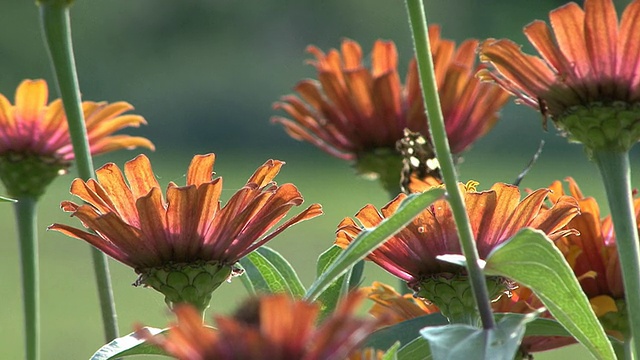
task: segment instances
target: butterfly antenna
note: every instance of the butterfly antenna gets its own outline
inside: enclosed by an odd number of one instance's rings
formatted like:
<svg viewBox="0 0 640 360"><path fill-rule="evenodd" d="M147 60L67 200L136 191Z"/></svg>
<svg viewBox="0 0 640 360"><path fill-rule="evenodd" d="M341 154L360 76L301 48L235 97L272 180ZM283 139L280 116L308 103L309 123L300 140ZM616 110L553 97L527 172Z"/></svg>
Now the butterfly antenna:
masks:
<svg viewBox="0 0 640 360"><path fill-rule="evenodd" d="M540 144L536 152L532 158L527 165L519 175L513 183L513 185L519 186L521 182L531 169L535 163L538 159L543 149L545 143L544 140L541 140Z"/></svg>

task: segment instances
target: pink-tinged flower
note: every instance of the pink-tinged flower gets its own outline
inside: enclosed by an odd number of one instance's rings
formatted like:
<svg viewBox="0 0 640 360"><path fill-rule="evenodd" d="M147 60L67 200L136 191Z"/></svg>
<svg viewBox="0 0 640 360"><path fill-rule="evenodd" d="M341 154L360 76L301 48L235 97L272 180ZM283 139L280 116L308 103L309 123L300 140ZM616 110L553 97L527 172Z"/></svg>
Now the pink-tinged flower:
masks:
<svg viewBox="0 0 640 360"><path fill-rule="evenodd" d="M409 294L401 295L389 286L375 281L371 287L362 288L362 292L366 294L375 303L368 312L373 316L380 319L387 319L383 326L391 325L423 316L439 312L438 308L433 304L424 301ZM497 300L491 303L493 311L497 313L529 313L543 306L541 302L528 288L517 287L510 290L508 295L504 294ZM547 337L537 336L535 337L524 337L520 347L520 352L524 355L529 353L550 350L577 342L571 337Z"/></svg>
<svg viewBox="0 0 640 360"><path fill-rule="evenodd" d="M74 159L74 155L65 113L60 98L48 104L48 88L45 80L25 80L17 87L14 106L4 95L0 94L0 176L10 195L39 197L44 192L45 188L54 178L68 169ZM146 138L111 134L125 127L136 127L147 122L140 115L122 115L134 108L126 102L112 103L87 101L82 103L91 154L95 155L126 148L144 147L154 150L153 144Z"/></svg>
<svg viewBox="0 0 640 360"><path fill-rule="evenodd" d="M422 316L434 313L438 313L439 309L434 304L428 303L409 294L401 295L390 286L380 282L374 281L370 287L365 287L361 288L361 292L367 295L368 298L374 302L373 306L369 310L369 314L376 318L386 320L381 326L391 325Z"/></svg>
<svg viewBox="0 0 640 360"><path fill-rule="evenodd" d="M292 207L300 205L304 199L293 184L277 185L273 180L284 163L280 161L270 160L256 170L244 186L233 195L223 208L220 204L222 178L211 179L215 155L195 155L187 172L186 186L168 185L165 199L147 157L142 154L125 164L125 177L115 164L109 163L96 171L96 180L74 180L70 191L86 203L79 205L69 201L62 202L61 209L80 219L83 225L96 234L61 224L54 224L49 228L88 242L108 255L132 268L141 275L136 283L150 286L164 294L168 303L189 302L201 309L207 308L212 291L234 272L234 265L238 260L265 243L287 228L301 221L315 217L322 213L320 205L314 204L298 215L290 219L268 235L263 235L283 219Z"/></svg>
<svg viewBox="0 0 640 360"><path fill-rule="evenodd" d="M191 307L181 306L176 308L178 323L170 330L168 335L152 337L142 334L150 341L160 347L170 355L182 360L214 359L219 360L255 360L268 358L275 360L339 360L348 358L350 353L355 352L355 358L378 359L374 352L359 352L357 347L376 327L380 321L372 318L360 319L353 315L362 299L361 295L353 293L340 304L334 313L317 326L320 304L292 299L283 294L264 296L245 305L233 317L221 316L214 317L217 330L202 326L202 318Z"/></svg>
<svg viewBox="0 0 640 360"><path fill-rule="evenodd" d="M367 67L359 44L351 40L344 40L340 50L332 49L327 54L312 45L307 49L316 59L310 62L318 71L318 80L301 80L295 87L296 95L288 95L275 104L275 108L284 110L290 118L275 116L272 121L282 124L289 135L296 139L309 142L332 155L348 161L355 161L359 171L380 176L384 182L390 182L398 188L401 159L395 148L397 141L404 137L403 130L408 129L428 137L429 133L415 60L411 61L403 84L398 71L398 55L394 42L376 40L371 53L371 68ZM429 32L439 92L448 136L452 152L457 155L490 130L498 119L498 112L510 96L496 85L479 82L474 75L477 69L475 65L477 40L467 40L456 49L455 42L440 38L439 26L431 26Z"/></svg>
<svg viewBox="0 0 640 360"><path fill-rule="evenodd" d="M566 178L569 188L568 194L574 197L578 202L581 210L581 214L573 218L567 226L579 230L579 235L571 235L557 240L556 244L565 256L575 273L596 314L600 319L606 330L619 336L628 332L628 325L626 321L626 309L622 276L613 226L610 215L601 220L598 204L594 198L584 196L574 179ZM556 181L549 186L553 193L549 198L553 201L566 194L560 181ZM634 203L636 211L636 217L640 216L640 199L636 199Z"/></svg>
<svg viewBox="0 0 640 360"><path fill-rule="evenodd" d="M492 309L497 313L518 313L525 314L544 307L542 303L533 293L529 288L520 286L515 289L511 290L508 295L504 295L492 303ZM577 343L572 336L525 336L520 345L519 354L524 360L531 353L550 350ZM544 312L541 317L548 318L553 318L548 312Z"/></svg>
<svg viewBox="0 0 640 360"><path fill-rule="evenodd" d="M640 137L640 40L640 0L632 1L625 10L619 23L612 0L585 0L583 9L575 3L570 3L550 12L551 29L542 21L535 21L525 27L524 32L541 57L523 54L518 45L506 39L498 40L490 39L482 43L480 50L481 59L489 64L490 70L481 71L480 76L494 81L519 98L521 102L541 111L545 117L549 115L558 128L569 135L571 140L582 142L589 149L628 150Z"/></svg>
<svg viewBox="0 0 640 360"><path fill-rule="evenodd" d="M420 296L434 303L450 320L455 308L475 309L475 302L469 295L468 283L463 267L439 260L436 256L448 254L462 254L452 212L446 200L442 199L433 203L404 228L371 253L367 258L403 281ZM562 228L579 212L576 201L571 197L562 197L550 210L543 207L545 199L549 193L549 189L539 189L520 201L520 192L516 186L498 183L487 191L478 192L475 187L478 183L470 182L465 186L460 184L480 258L484 260L494 248L510 238L523 228L528 227L543 230L552 240L573 232ZM336 244L346 248L364 229L376 227L385 219L394 214L406 195L400 194L379 211L373 205L367 205L355 215L361 226L350 218L345 218L338 226ZM504 280L497 279L489 284L497 295L504 290ZM452 303L450 299L462 297L462 307L458 302Z"/></svg>

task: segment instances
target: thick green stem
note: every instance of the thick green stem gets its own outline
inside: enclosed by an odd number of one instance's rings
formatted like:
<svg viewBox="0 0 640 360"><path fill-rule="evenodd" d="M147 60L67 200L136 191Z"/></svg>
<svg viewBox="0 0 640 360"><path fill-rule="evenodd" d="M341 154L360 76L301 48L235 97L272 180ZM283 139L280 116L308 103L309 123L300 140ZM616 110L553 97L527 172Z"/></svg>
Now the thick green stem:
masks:
<svg viewBox="0 0 640 360"><path fill-rule="evenodd" d="M69 13L69 5L64 1L43 1L39 2L40 10L40 18L45 41L48 48L59 90L67 117L68 125L74 151L76 165L80 177L86 180L92 177L94 171L80 97L80 93L72 46ZM107 259L103 253L92 247L91 249L101 308L106 340L110 341L118 336L117 320Z"/></svg>
<svg viewBox="0 0 640 360"><path fill-rule="evenodd" d="M407 7L413 36L420 79L432 139L448 195L448 199L458 231L462 250L465 257L472 290L484 329L495 329L495 323L492 312L485 279L478 262L479 257L461 192L457 185L458 180L454 162L451 154L438 95L433 62L428 35L428 29L423 5L421 0L406 0Z"/></svg>
<svg viewBox="0 0 640 360"><path fill-rule="evenodd" d="M40 326L39 286L38 253L36 219L36 209L37 199L29 197L21 197L15 204L15 212L19 235L22 275L23 298L25 330L26 352L26 360L35 360L40 358Z"/></svg>
<svg viewBox="0 0 640 360"><path fill-rule="evenodd" d="M633 203L630 173L629 156L628 152L621 152L596 150L592 153L603 180L616 236L616 240L623 278L625 293L625 299L628 316L630 335L630 344L624 348L629 352L625 355L627 359L638 359L637 349L640 349L640 309L638 305L640 301L640 245L635 213Z"/></svg>

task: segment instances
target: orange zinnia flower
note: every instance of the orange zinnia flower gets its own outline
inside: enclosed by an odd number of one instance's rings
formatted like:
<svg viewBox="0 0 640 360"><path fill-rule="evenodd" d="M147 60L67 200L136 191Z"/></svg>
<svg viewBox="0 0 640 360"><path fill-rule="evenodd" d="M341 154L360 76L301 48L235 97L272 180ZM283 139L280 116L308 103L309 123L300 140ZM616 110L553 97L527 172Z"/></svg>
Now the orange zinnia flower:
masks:
<svg viewBox="0 0 640 360"><path fill-rule="evenodd" d="M340 304L334 313L319 325L315 324L318 319L320 305L290 298L283 294L263 296L244 307L233 317L215 316L217 331L203 326L201 317L191 307L183 306L175 308L179 323L174 326L166 337L162 336L151 337L147 334L142 334L169 354L181 360L217 359L222 360L254 360L267 358L277 360L338 360L347 358L350 353L357 350L358 344L375 329L379 321L375 319L358 319L353 315L363 297L353 292ZM379 357L372 353L364 353L367 359ZM356 357L362 358L363 353L358 352Z"/></svg>
<svg viewBox="0 0 640 360"><path fill-rule="evenodd" d="M519 46L508 40L487 40L481 45L480 56L493 67L492 71L481 71L480 76L486 79L491 79L519 98L521 102L539 110L545 115L549 115L559 129L568 133L572 139L584 143L587 148L629 149L640 137L639 105L640 101L640 43L637 37L640 32L640 0L633 1L624 12L619 26L616 12L612 0L585 0L583 9L573 2L549 12L553 34L543 21L535 21L525 27L524 32L542 58L523 54Z"/></svg>
<svg viewBox="0 0 640 360"><path fill-rule="evenodd" d="M505 295L491 304L494 312L505 313L519 313L524 314L532 312L536 309L544 307L542 303L533 293L529 288L520 286L515 289L509 291L509 296ZM570 336L528 336L523 338L519 351L522 359L528 358L527 355L531 353L550 350L576 343L576 340ZM549 318L553 318L548 312L544 312L541 317Z"/></svg>
<svg viewBox="0 0 640 360"><path fill-rule="evenodd" d="M70 191L87 203L81 206L69 201L62 202L61 208L79 218L85 227L95 232L95 234L61 224L54 224L49 228L88 242L115 259L135 269L141 275L136 283L151 286L165 295L168 303L189 302L203 310L207 307L212 291L231 275L237 261L287 228L301 221L315 217L322 213L320 205L314 204L267 235L262 236L284 217L293 206L299 206L304 200L293 184L278 186L272 181L283 165L282 161L270 160L256 170L245 186L236 192L224 207L220 206L222 178L211 179L215 156L209 154L194 156L187 174L187 186L179 187L172 182L168 186L165 200L147 157L140 155L125 165L126 184L123 174L115 164L109 163L96 171L97 180L74 179Z"/></svg>
<svg viewBox="0 0 640 360"><path fill-rule="evenodd" d="M354 41L344 39L340 51L333 49L327 54L312 45L307 49L317 60L309 62L318 70L318 80L303 80L294 88L300 96L291 95L283 97L274 107L286 111L291 118L275 117L271 121L281 123L293 138L310 142L330 154L342 159L356 162L359 170L384 177L390 172L389 178L395 180L394 187L398 187L401 159L395 148L396 142L401 139L405 128L429 136L428 128L415 59L410 62L406 80L402 83L397 68L398 56L394 42L378 40L374 44L371 57L371 70L364 65L361 47ZM497 113L505 103L509 95L498 87L478 81L474 76L477 40L467 40L456 49L455 42L440 38L439 26L431 26L429 32L438 85L447 132L452 152L458 155L492 128L498 117ZM392 159L384 161L387 156Z"/></svg>
<svg viewBox="0 0 640 360"><path fill-rule="evenodd" d="M48 104L48 88L45 80L25 80L17 88L14 105L0 93L0 176L10 194L16 196L29 195L38 198L44 191L46 186L58 175L66 171L74 159L74 155L62 102L60 98ZM124 101L111 104L104 102L99 103L86 101L82 104L86 123L91 154L95 155L125 148L145 147L154 150L153 144L147 138L124 135L110 135L121 129L130 126L136 127L147 123L142 116L121 114L134 108Z"/></svg>
<svg viewBox="0 0 640 360"><path fill-rule="evenodd" d="M372 316L385 321L382 326L392 325L419 317L439 312L437 306L426 302L409 294L400 295L392 287L375 281L371 287L362 288L361 291L374 301L374 305L370 308L369 312ZM494 312L507 313L528 313L543 306L539 299L528 288L522 287L516 287L505 294L491 304ZM549 337L538 336L524 338L519 350L524 354L554 349L577 342L571 337Z"/></svg>
<svg viewBox="0 0 640 360"><path fill-rule="evenodd" d="M624 289L615 236L610 215L601 220L598 203L591 197L584 197L576 182L570 177L566 179L569 185L569 194L577 199L581 210L581 214L572 219L568 226L579 231L579 235L570 235L565 238L557 240L556 244L564 254L579 280L583 290L589 299L594 311L601 321L606 330L624 333L628 332L628 326L626 320L626 308L624 298ZM561 181L555 181L550 187L553 193L550 197L552 202L565 195ZM636 214L640 214L640 199L636 199L634 203Z"/></svg>
<svg viewBox="0 0 640 360"><path fill-rule="evenodd" d="M411 223L371 253L367 258L374 262L393 275L401 279L420 296L434 303L448 318L450 299L461 293L456 290L457 285L467 286L464 268L450 263L438 260L437 255L462 254L453 217L447 201L443 199L435 202L414 219ZM579 211L575 199L564 196L550 209L543 209L543 203L550 190L546 189L537 190L520 201L520 192L516 186L498 183L488 191L477 192L475 188L476 182L470 182L465 186L460 184L480 258L484 259L494 248L514 235L525 226L542 230L553 240L572 232L563 228ZM338 225L336 244L344 248L365 228L373 228L392 215L407 195L401 194L379 211L373 206L369 204L357 213L356 217L362 225L358 225L352 218L346 218ZM443 282L453 289L454 294L437 293L444 290L446 286L433 286ZM504 290L503 283L498 279L494 287L498 293ZM471 308L475 308L475 302L469 297Z"/></svg>
<svg viewBox="0 0 640 360"><path fill-rule="evenodd" d="M402 295L395 291L392 287L380 282L374 281L371 287L364 287L360 290L369 297L375 304L370 308L369 313L376 318L381 319L386 319L386 322L382 324L384 326L391 325L425 315L439 312L439 309L434 304L428 304L422 300L417 298L410 294L406 294Z"/></svg>

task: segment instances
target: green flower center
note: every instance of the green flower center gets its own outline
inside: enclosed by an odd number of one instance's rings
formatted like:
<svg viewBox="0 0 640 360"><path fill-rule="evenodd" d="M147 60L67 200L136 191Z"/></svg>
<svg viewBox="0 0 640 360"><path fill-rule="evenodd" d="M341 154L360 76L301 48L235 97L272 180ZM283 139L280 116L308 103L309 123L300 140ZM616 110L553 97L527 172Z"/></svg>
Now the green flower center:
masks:
<svg viewBox="0 0 640 360"><path fill-rule="evenodd" d="M165 301L170 308L179 303L188 303L194 306L202 313L208 308L213 291L230 278L239 275L240 271L232 266L221 264L216 261L197 261L193 263L170 263L163 266L136 270L140 275L133 286L149 286L165 295Z"/></svg>
<svg viewBox="0 0 640 360"><path fill-rule="evenodd" d="M589 155L595 150L606 150L618 152L627 152L640 138L640 102L631 104L621 101L615 101L611 103L604 103L594 102L587 105L572 106L562 114L553 118L559 130L563 132L571 141L583 143Z"/></svg>
<svg viewBox="0 0 640 360"><path fill-rule="evenodd" d="M0 155L0 179L4 184L9 195L16 198L25 197L30 197L36 199L43 195L47 187L56 177L65 173L69 167L71 163L64 161L52 156L47 156L36 154L13 152L7 152Z"/></svg>

